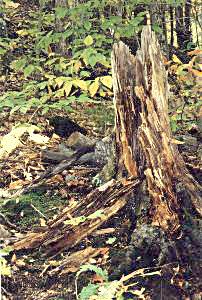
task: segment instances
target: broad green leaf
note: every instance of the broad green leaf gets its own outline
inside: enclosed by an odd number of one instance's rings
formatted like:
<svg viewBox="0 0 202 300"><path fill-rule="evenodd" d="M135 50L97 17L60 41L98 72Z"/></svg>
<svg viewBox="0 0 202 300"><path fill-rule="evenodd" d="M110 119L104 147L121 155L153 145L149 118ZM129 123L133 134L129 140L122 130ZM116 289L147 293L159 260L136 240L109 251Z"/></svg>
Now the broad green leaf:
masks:
<svg viewBox="0 0 202 300"><path fill-rule="evenodd" d="M13 68L18 71L18 70L23 69L25 65L27 62L28 61L24 58L22 59L13 61L11 65L12 67Z"/></svg>
<svg viewBox="0 0 202 300"><path fill-rule="evenodd" d="M80 61L79 60L75 62L74 65L74 69L77 74L82 65Z"/></svg>
<svg viewBox="0 0 202 300"><path fill-rule="evenodd" d="M97 57L95 56L97 55L93 55L88 58L88 62L93 68L95 66L98 61Z"/></svg>
<svg viewBox="0 0 202 300"><path fill-rule="evenodd" d="M89 46L93 44L93 40L92 36L88 35L84 40L84 44L87 46Z"/></svg>
<svg viewBox="0 0 202 300"><path fill-rule="evenodd" d="M158 33L162 33L163 32L161 27L157 24L153 24L155 25L152 25L152 29L156 32Z"/></svg>
<svg viewBox="0 0 202 300"><path fill-rule="evenodd" d="M86 102L96 102L96 101L83 94L82 94L77 98L77 102L85 103Z"/></svg>
<svg viewBox="0 0 202 300"><path fill-rule="evenodd" d="M88 31L89 31L92 25L91 24L89 21L85 21L84 24L84 28Z"/></svg>
<svg viewBox="0 0 202 300"><path fill-rule="evenodd" d="M173 54L172 58L173 62L174 62L178 64L182 64L181 60L174 54Z"/></svg>
<svg viewBox="0 0 202 300"><path fill-rule="evenodd" d="M110 90L112 87L112 76L109 75L107 76L100 77L100 79L103 85L109 88Z"/></svg>
<svg viewBox="0 0 202 300"><path fill-rule="evenodd" d="M44 81L40 83L36 86L40 89L41 90L42 90L47 86L48 82L49 81Z"/></svg>
<svg viewBox="0 0 202 300"><path fill-rule="evenodd" d="M94 271L97 275L101 276L106 282L108 279L108 275L106 270L102 270L101 268L91 264L86 264L81 266L79 271L76 274L77 279L79 275L84 272L89 271Z"/></svg>
<svg viewBox="0 0 202 300"><path fill-rule="evenodd" d="M94 284L90 283L85 287L83 287L79 295L79 300L89 300L91 296L95 296L97 293L99 286L99 284Z"/></svg>
<svg viewBox="0 0 202 300"><path fill-rule="evenodd" d="M91 73L88 71L81 71L80 74L81 77L89 77Z"/></svg>
<svg viewBox="0 0 202 300"><path fill-rule="evenodd" d="M24 76L26 77L30 75L35 69L35 66L30 64L30 65L27 66L24 70Z"/></svg>
<svg viewBox="0 0 202 300"><path fill-rule="evenodd" d="M11 246L8 246L2 249L0 249L0 256L5 256L9 255L10 252L14 250L13 249Z"/></svg>
<svg viewBox="0 0 202 300"><path fill-rule="evenodd" d="M108 241L107 239L106 244L112 245L116 240L116 237L110 237L112 238L108 238Z"/></svg>
<svg viewBox="0 0 202 300"><path fill-rule="evenodd" d="M91 97L94 97L97 92L99 88L99 83L95 81L96 82L94 82L90 85L89 90Z"/></svg>
<svg viewBox="0 0 202 300"><path fill-rule="evenodd" d="M64 7L59 6L55 8L55 14L57 18L64 18L68 12L68 9Z"/></svg>
<svg viewBox="0 0 202 300"><path fill-rule="evenodd" d="M0 258L0 275L7 276L11 276L11 269L9 265L7 265L7 261L3 258Z"/></svg>

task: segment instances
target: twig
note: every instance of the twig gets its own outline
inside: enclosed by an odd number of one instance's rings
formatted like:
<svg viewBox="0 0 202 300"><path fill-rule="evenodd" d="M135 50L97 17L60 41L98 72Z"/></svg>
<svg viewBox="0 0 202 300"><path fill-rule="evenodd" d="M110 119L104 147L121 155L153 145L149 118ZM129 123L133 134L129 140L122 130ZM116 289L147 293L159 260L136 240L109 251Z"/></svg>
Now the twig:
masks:
<svg viewBox="0 0 202 300"><path fill-rule="evenodd" d="M41 212L32 204L29 205L41 216L45 219L48 220L48 218Z"/></svg>
<svg viewBox="0 0 202 300"><path fill-rule="evenodd" d="M3 224L12 229L17 229L17 226L13 224L5 217L3 213L0 212L0 216L3 220L5 223Z"/></svg>

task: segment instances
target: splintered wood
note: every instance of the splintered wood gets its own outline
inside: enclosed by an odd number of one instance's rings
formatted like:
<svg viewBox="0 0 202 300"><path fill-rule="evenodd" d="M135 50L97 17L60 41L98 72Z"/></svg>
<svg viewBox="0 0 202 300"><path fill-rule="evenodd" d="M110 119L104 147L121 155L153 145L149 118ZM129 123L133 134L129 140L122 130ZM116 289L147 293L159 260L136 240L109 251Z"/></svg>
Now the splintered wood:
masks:
<svg viewBox="0 0 202 300"><path fill-rule="evenodd" d="M68 207L53 220L49 221L46 227L41 227L37 229L37 232L30 232L21 240L14 244L14 250L34 248L40 247L45 249L46 255L53 256L66 249L69 249L76 245L91 234L105 222L112 217L122 208L127 204L128 196L132 191L134 191L139 184L139 180L128 181L127 183L116 182L115 180L112 180L99 188L97 188L85 198L79 202L75 202L72 206Z"/></svg>
<svg viewBox="0 0 202 300"><path fill-rule="evenodd" d="M119 156L119 174L127 176L132 176L142 178L146 178L147 186L151 201L151 207L150 211L153 224L160 226L167 231L171 233L175 232L179 225L179 216L180 204L176 194L176 184L180 181L183 183L187 190L197 211L201 213L201 204L199 194L199 187L192 177L189 175L184 163L176 147L172 142L172 136L169 123L168 110L168 84L166 71L163 64L163 59L159 45L154 34L151 30L149 26L143 29L141 40L141 49L137 52L136 57L130 54L129 48L121 42L113 47L112 62L115 112L116 116L116 132L117 152Z"/></svg>

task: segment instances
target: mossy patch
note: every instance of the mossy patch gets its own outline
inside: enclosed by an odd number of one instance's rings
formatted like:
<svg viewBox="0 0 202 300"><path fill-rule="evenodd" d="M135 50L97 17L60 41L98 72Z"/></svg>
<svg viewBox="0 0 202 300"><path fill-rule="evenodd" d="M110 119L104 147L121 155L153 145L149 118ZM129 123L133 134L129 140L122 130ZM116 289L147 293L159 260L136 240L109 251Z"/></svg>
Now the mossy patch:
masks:
<svg viewBox="0 0 202 300"><path fill-rule="evenodd" d="M88 107L85 111L85 114L89 115L89 118L95 123L97 128L99 128L99 130L101 133L105 133L106 130L114 126L114 109L112 104L107 104L103 105L103 104L101 105L97 105L93 107L89 108Z"/></svg>
<svg viewBox="0 0 202 300"><path fill-rule="evenodd" d="M25 195L20 196L19 198L14 200L10 200L1 208L1 212L5 214L11 222L21 227L21 229L27 229L27 228L40 225L40 219L43 219L43 215L48 219L53 217L56 214L58 214L59 207L63 206L68 201L65 199L63 199L57 196L48 196L45 194L37 192L33 192Z"/></svg>

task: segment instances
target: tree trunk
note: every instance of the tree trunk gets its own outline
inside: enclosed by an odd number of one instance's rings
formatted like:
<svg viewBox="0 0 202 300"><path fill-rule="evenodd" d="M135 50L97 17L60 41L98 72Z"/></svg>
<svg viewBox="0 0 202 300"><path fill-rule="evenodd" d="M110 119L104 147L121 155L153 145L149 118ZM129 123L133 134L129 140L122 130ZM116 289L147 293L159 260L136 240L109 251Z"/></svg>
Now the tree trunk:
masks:
<svg viewBox="0 0 202 300"><path fill-rule="evenodd" d="M162 51L166 54L168 55L168 48L167 33L165 15L166 8L165 4L161 4L160 2L156 2L151 5L149 11L150 12L151 24L154 26L158 26L162 29L160 30L162 31L158 32L158 39L161 46Z"/></svg>
<svg viewBox="0 0 202 300"><path fill-rule="evenodd" d="M185 39L184 32L184 25L183 21L184 21L183 13L183 9L182 5L177 7L176 7L175 11L176 19L176 28L177 42L180 49L184 49L184 43Z"/></svg>
<svg viewBox="0 0 202 300"><path fill-rule="evenodd" d="M55 19L55 27L57 32L62 33L65 29L65 22L66 24L65 18L60 18L56 16ZM63 37L61 37L59 42L57 46L57 52L61 54L61 55L65 55L67 51L66 50L67 47L65 38ZM65 9L68 7L67 1L65 0L55 0L55 8L57 8L61 7Z"/></svg>
<svg viewBox="0 0 202 300"><path fill-rule="evenodd" d="M185 2L185 14L184 23L185 35L186 49L188 45L188 44L192 43L193 40L192 39L191 22L191 7L192 5L191 0L189 0Z"/></svg>
<svg viewBox="0 0 202 300"><path fill-rule="evenodd" d="M170 60L172 58L172 54L174 43L174 20L173 9L171 5L169 9L170 15L170 33L171 31L170 36L170 43L169 48L170 48L169 52L169 56Z"/></svg>

